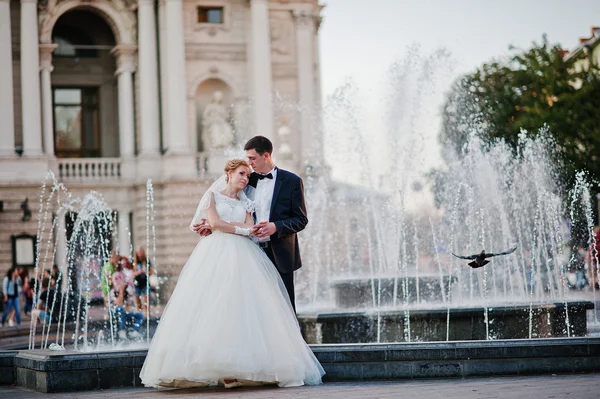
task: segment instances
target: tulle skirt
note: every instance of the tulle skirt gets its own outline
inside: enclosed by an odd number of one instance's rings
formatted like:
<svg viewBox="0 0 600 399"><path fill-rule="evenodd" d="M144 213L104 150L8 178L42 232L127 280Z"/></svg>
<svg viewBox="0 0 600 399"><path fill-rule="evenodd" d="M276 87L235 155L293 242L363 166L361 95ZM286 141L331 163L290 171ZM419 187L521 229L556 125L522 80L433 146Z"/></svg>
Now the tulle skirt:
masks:
<svg viewBox="0 0 600 399"><path fill-rule="evenodd" d="M183 387L216 385L225 378L276 384L282 387L319 384L324 371L302 336L284 285L275 267L262 250L247 237L215 232L198 243L181 272L175 289L165 309L149 349L140 377L144 385L155 387Z"/></svg>

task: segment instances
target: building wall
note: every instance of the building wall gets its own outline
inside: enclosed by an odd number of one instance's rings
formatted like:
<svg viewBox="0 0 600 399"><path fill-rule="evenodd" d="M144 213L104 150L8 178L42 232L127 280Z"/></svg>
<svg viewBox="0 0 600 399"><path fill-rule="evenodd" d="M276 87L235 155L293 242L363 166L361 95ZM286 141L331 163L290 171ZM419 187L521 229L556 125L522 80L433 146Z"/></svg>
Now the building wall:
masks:
<svg viewBox="0 0 600 399"><path fill-rule="evenodd" d="M590 38L580 39L581 43L572 53L568 54L566 59L576 73L588 70L590 67L590 63L598 67L600 66L600 35L600 30L597 28L592 28L592 35ZM573 84L576 89L581 88L582 81L578 81Z"/></svg>
<svg viewBox="0 0 600 399"><path fill-rule="evenodd" d="M10 3L11 20L12 52L13 76L13 91L14 101L13 105L14 113L15 137L15 144L17 147L23 145L22 134L21 91L21 72L20 49L20 2L13 0Z"/></svg>
<svg viewBox="0 0 600 399"><path fill-rule="evenodd" d="M0 187L0 193L4 209L0 214L0 278L4 277L7 270L12 266L12 247L11 236L26 233L36 235L38 226L39 198L39 187L10 185L10 187ZM24 212L19 207L26 197L29 199L29 205L32 212L32 217L30 221L24 222L20 222Z"/></svg>
<svg viewBox="0 0 600 399"><path fill-rule="evenodd" d="M189 122L190 140L196 149L201 138L196 134L200 129L198 122L204 109L197 105L206 105L204 100L198 101L198 89L205 81L217 79L223 81L231 90L230 104L242 104L247 101L249 92L248 83L247 44L249 17L249 8L247 2L241 1L204 1L195 0L184 2L184 29L186 44L186 65L188 97ZM224 6L224 26L211 26L197 23L197 17L196 8L202 5ZM207 92L200 93L201 97L211 97L213 88L206 87Z"/></svg>
<svg viewBox="0 0 600 399"><path fill-rule="evenodd" d="M109 207L126 217L133 213L131 232L134 248L147 247L148 256L155 256L158 273L167 277L164 300L171 291L182 267L199 239L188 227L200 197L221 170L217 168L213 174L203 175L195 170L189 172L185 178L172 178L160 172L169 161L168 154L154 159L159 165L156 175L151 175L154 198L153 205L156 217L147 224L147 176L95 178L62 180L74 198L81 198L93 190L102 194ZM188 136L193 151L185 157L195 157L198 127L196 122L205 105L205 100L197 101L212 93L214 86L206 85L206 91L202 92L202 83L211 79L221 80L231 89L230 99L237 107L235 112L240 122L237 131L239 144L253 133L249 127L251 91L249 59L250 43L250 3L246 0L183 0L184 19ZM291 146L295 149L301 148L302 139L299 132L298 87L295 22L290 11L295 7L313 7L317 2L273 0L270 3L272 82L281 99L275 99L273 108L275 131L283 122L292 129ZM107 50L96 61L81 59L75 66L72 59L53 58L54 70L51 76L52 85L78 85L91 84L100 86L103 101L100 106L102 157L119 157L118 96L115 59ZM40 223L38 211L41 181L45 176L39 172L32 172L21 181L0 181L0 200L4 201L4 212L0 212L0 273L4 273L11 264L10 235L25 232L36 235ZM20 1L11 1L14 90L15 129L16 145L21 145L20 54ZM196 6L203 5L224 5L226 22L223 27L201 25L196 22ZM139 150L141 117L139 103L140 80L134 73L134 89L136 142ZM18 221L23 214L19 207L25 196L29 198L33 219L25 223ZM58 160L49 157L44 165L58 173ZM283 165L297 172L300 159ZM29 160L17 158L9 161L21 167ZM316 82L318 80L318 55L315 59ZM316 101L320 101L320 90L315 89ZM138 156L131 160L137 169ZM151 236L149 246L146 237L148 229ZM276 158L279 139L275 136ZM126 248L120 250L125 256L130 250ZM157 253L151 253L155 241Z"/></svg>

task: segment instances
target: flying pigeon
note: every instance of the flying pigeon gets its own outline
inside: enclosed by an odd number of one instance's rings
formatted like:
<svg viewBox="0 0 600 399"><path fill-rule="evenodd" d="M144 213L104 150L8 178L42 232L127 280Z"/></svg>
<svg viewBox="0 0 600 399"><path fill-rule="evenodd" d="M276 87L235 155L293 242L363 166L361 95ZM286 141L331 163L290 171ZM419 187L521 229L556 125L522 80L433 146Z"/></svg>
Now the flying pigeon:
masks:
<svg viewBox="0 0 600 399"><path fill-rule="evenodd" d="M463 256L452 253L452 255L458 258L463 259L472 260L474 261L467 264L473 268L477 268L481 267L485 265L490 262L485 258L490 258L496 256L507 255L512 253L518 248L516 247L508 250L500 253L486 253L485 250L482 250L481 253L467 256Z"/></svg>

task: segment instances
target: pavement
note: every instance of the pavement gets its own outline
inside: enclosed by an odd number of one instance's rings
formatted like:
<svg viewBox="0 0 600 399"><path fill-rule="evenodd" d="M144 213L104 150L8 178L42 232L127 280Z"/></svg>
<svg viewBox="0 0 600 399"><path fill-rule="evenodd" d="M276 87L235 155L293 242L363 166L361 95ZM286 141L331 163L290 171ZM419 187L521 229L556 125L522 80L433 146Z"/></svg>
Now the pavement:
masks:
<svg viewBox="0 0 600 399"><path fill-rule="evenodd" d="M217 387L171 390L160 390L144 388L131 388L69 393L43 394L12 386L8 387L0 387L0 397L17 399L34 398L45 396L60 398L124 398L130 399L141 398L178 398L191 397L229 399L237 398L258 399L285 398L302 399L325 398L360 399L379 398L420 398L433 399L437 398L452 399L480 398L493 399L543 398L594 399L600 398L600 374L584 374L580 375L564 375L530 376L457 379L386 381L364 382L328 383L318 386L309 386L293 388L285 388L269 387L225 389L221 387Z"/></svg>

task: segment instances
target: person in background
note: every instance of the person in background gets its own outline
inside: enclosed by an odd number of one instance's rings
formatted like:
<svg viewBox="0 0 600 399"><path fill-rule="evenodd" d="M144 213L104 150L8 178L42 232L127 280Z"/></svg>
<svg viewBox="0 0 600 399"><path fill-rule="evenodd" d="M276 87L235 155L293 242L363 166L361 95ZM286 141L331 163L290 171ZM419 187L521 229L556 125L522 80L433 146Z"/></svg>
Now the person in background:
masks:
<svg viewBox="0 0 600 399"><path fill-rule="evenodd" d="M159 278L154 267L150 266L148 269L148 281L149 287L150 303L153 305L157 305L158 303Z"/></svg>
<svg viewBox="0 0 600 399"><path fill-rule="evenodd" d="M13 266L7 273L3 280L2 290L4 295L5 308L2 317L2 325L3 327L10 310L15 309L16 321L19 326L21 321L20 312L20 303L19 299L21 291L21 280L18 269Z"/></svg>
<svg viewBox="0 0 600 399"><path fill-rule="evenodd" d="M54 299L56 295L56 287L51 287L51 280L47 278L43 278L41 285L41 291L37 305L36 309L32 312L32 316L38 317L41 322L47 322L51 321L52 317L51 312L53 308L54 303Z"/></svg>
<svg viewBox="0 0 600 399"><path fill-rule="evenodd" d="M34 309L36 305L35 303L37 294L39 297L39 293L41 289L41 279L37 278L36 277L35 271L30 278L29 276L28 283L28 285L31 291L31 300L32 302L31 309ZM39 276L40 272L36 275Z"/></svg>
<svg viewBox="0 0 600 399"><path fill-rule="evenodd" d="M594 240L590 244L585 261L585 263L589 265L589 271L592 289L600 290L599 281L599 270L600 266L598 263L600 259L600 228L595 233Z"/></svg>
<svg viewBox="0 0 600 399"><path fill-rule="evenodd" d="M20 276L21 286L21 290L20 297L22 294L24 298L25 297L25 293L24 289L25 283L27 276L27 270L23 267L18 267L17 270L19 278ZM7 318L9 326L14 326L16 322L16 309L14 308L9 311ZM19 300L19 305L21 304Z"/></svg>
<svg viewBox="0 0 600 399"><path fill-rule="evenodd" d="M112 276L115 271L116 267L120 260L120 256L115 252L113 252L108 260L104 264L101 270L101 290L104 301L105 306L108 305L110 291L112 286Z"/></svg>
<svg viewBox="0 0 600 399"><path fill-rule="evenodd" d="M126 305L128 296L126 279L120 276L122 267L120 264L113 276L113 305L111 309L113 315L115 319L115 323L117 327L119 339L128 339L127 329L128 323L132 327L129 332L129 338L134 339L142 338L142 336L139 332L144 320L144 315L139 312L128 312L126 309Z"/></svg>
<svg viewBox="0 0 600 399"><path fill-rule="evenodd" d="M61 284L60 282L61 278L59 269L57 264L52 265L51 278L51 286L55 286L58 292L62 291L61 290Z"/></svg>
<svg viewBox="0 0 600 399"><path fill-rule="evenodd" d="M575 247L570 260L571 270L575 275L575 281L572 287L580 290L590 285L588 279L586 275L586 265L585 260L587 256L585 249L580 245L575 246Z"/></svg>
<svg viewBox="0 0 600 399"><path fill-rule="evenodd" d="M127 298L133 298L135 293L134 286L134 268L132 263L129 257L123 256L119 259L122 266L122 272L125 277L126 286ZM130 302L129 300L126 300L125 305L126 309L129 310Z"/></svg>
<svg viewBox="0 0 600 399"><path fill-rule="evenodd" d="M146 295L149 288L148 285L148 276L147 271L150 269L151 265L147 258L144 248L139 247L134 256L134 269L133 274L135 293L135 302L138 310L144 310L146 302Z"/></svg>
<svg viewBox="0 0 600 399"><path fill-rule="evenodd" d="M31 313L33 306L34 286L31 284L36 282L33 278L29 278L27 272L22 280L23 282L23 289L22 293L25 301L24 313L27 317Z"/></svg>

